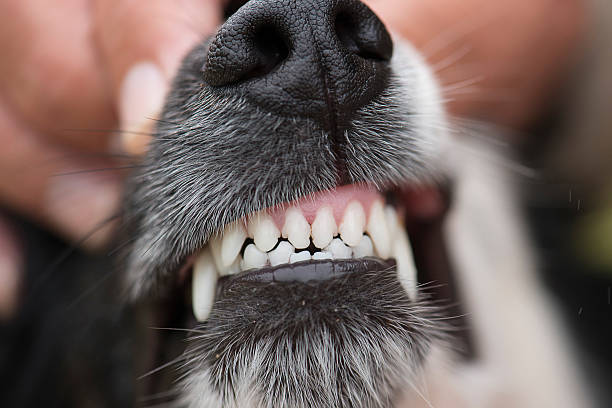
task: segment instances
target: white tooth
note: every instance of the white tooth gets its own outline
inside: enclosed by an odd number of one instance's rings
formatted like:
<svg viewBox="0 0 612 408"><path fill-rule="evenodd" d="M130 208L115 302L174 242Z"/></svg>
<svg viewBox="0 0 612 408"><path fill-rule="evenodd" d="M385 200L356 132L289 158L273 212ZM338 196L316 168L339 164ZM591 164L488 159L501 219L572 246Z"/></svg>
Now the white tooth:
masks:
<svg viewBox="0 0 612 408"><path fill-rule="evenodd" d="M338 238L332 240L329 246L325 248L325 252L331 252L333 259L348 259L352 257L352 251L350 247L346 246L342 240Z"/></svg>
<svg viewBox="0 0 612 408"><path fill-rule="evenodd" d="M193 268L192 285L192 305L194 315L199 322L205 321L208 317L213 305L215 295L218 276L217 270L210 250L206 247L197 257L194 262Z"/></svg>
<svg viewBox="0 0 612 408"><path fill-rule="evenodd" d="M225 268L222 261L222 239L219 237L215 237L209 240L209 248L215 264L218 271L222 272Z"/></svg>
<svg viewBox="0 0 612 408"><path fill-rule="evenodd" d="M396 259L398 278L412 300L416 300L417 273L409 240L404 228L397 228L393 248L393 257Z"/></svg>
<svg viewBox="0 0 612 408"><path fill-rule="evenodd" d="M241 262L239 258L237 258L232 265L218 272L220 276L224 276L236 274L240 272L241 270Z"/></svg>
<svg viewBox="0 0 612 408"><path fill-rule="evenodd" d="M391 236L382 202L380 201L375 201L372 206L366 230L370 236L373 242L373 244L379 257L383 259L388 259L391 254Z"/></svg>
<svg viewBox="0 0 612 408"><path fill-rule="evenodd" d="M285 216L285 223L283 229L283 237L287 238L289 241L295 248L300 249L307 248L310 244L310 226L300 210L296 207L292 207L287 210Z"/></svg>
<svg viewBox="0 0 612 408"><path fill-rule="evenodd" d="M263 214L258 214L251 218L248 225L249 235L253 237L255 244L262 252L266 252L274 248L280 236L280 233L273 220L269 215Z"/></svg>
<svg viewBox="0 0 612 408"><path fill-rule="evenodd" d="M314 245L318 248L324 248L329 245L330 242L337 233L337 226L334 217L332 208L328 206L324 206L318 210L314 221L312 225L312 231L311 233Z"/></svg>
<svg viewBox="0 0 612 408"><path fill-rule="evenodd" d="M242 247L247 237L247 233L242 223L238 222L226 227L224 231L220 251L221 264L224 270L233 264L239 255Z"/></svg>
<svg viewBox="0 0 612 408"><path fill-rule="evenodd" d="M257 268L262 268L267 264L268 260L268 255L260 250L253 244L250 244L245 248L242 265L242 270L247 270Z"/></svg>
<svg viewBox="0 0 612 408"><path fill-rule="evenodd" d="M356 258L368 257L373 256L374 252L373 249L373 245L371 240L368 236L364 235L363 236L359 244L353 248L353 257Z"/></svg>
<svg viewBox="0 0 612 408"><path fill-rule="evenodd" d="M289 263L290 256L294 253L295 249L289 242L285 241L281 241L276 248L268 253L269 258L271 266L275 266Z"/></svg>
<svg viewBox="0 0 612 408"><path fill-rule="evenodd" d="M333 256L331 252L323 251L319 252L316 252L312 255L312 259L315 260L328 260L333 259Z"/></svg>
<svg viewBox="0 0 612 408"><path fill-rule="evenodd" d="M306 261L311 259L311 255L310 255L309 251L302 251L300 252L291 254L290 258L289 263L294 263L302 261Z"/></svg>
<svg viewBox="0 0 612 408"><path fill-rule="evenodd" d="M384 210L387 225L389 232L390 241L392 242L394 240L396 232L400 229L401 225L400 226L400 221L396 211L391 205L387 205Z"/></svg>
<svg viewBox="0 0 612 408"><path fill-rule="evenodd" d="M358 245L364 232L365 222L366 220L365 213L361 204L356 201L352 201L347 206L345 210L343 219L339 227L339 232L342 239L346 244L352 247Z"/></svg>

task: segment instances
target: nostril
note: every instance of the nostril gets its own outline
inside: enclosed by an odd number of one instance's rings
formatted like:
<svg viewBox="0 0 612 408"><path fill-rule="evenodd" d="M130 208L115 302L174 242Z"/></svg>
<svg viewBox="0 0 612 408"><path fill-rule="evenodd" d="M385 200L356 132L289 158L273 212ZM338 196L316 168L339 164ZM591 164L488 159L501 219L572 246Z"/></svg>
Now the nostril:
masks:
<svg viewBox="0 0 612 408"><path fill-rule="evenodd" d="M336 13L335 22L335 32L340 42L352 53L365 59L379 61L387 61L391 58L392 50L392 43L383 25L377 20L373 22L368 19L364 19L360 18L349 11L340 11Z"/></svg>
<svg viewBox="0 0 612 408"><path fill-rule="evenodd" d="M223 26L210 46L203 69L204 80L211 86L221 86L236 85L247 80L265 76L270 73L285 60L288 58L290 52L289 43L289 35L284 33L278 28L272 24L260 23L245 27L244 18L239 18L232 24L227 24Z"/></svg>
<svg viewBox="0 0 612 408"><path fill-rule="evenodd" d="M269 73L276 67L282 63L289 56L289 46L285 41L283 35L273 26L263 26L256 30L253 36L253 52L258 62L248 74L247 72L243 79L253 78L265 75Z"/></svg>

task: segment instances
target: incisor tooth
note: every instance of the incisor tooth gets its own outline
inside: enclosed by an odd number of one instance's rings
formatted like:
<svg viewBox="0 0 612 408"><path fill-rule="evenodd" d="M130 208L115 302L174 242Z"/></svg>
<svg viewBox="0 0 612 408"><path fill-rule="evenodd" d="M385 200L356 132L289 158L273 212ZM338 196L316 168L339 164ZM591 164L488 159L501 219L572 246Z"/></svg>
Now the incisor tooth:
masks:
<svg viewBox="0 0 612 408"><path fill-rule="evenodd" d="M396 260L397 266L398 279L412 300L416 300L417 273L409 240L404 228L396 228L396 236L394 240L393 252L393 256Z"/></svg>
<svg viewBox="0 0 612 408"><path fill-rule="evenodd" d="M224 269L232 265L238 256L246 238L247 238L247 233L242 223L235 223L227 227L226 226L223 236L220 253L221 262L220 262Z"/></svg>
<svg viewBox="0 0 612 408"><path fill-rule="evenodd" d="M280 235L280 233L274 222L270 216L265 214L258 214L250 219L248 227L249 233L253 238L257 248L264 252L271 250L276 244Z"/></svg>
<svg viewBox="0 0 612 408"><path fill-rule="evenodd" d="M381 259L385 259L389 258L391 254L391 238L385 213L382 202L380 201L376 201L372 205L366 231L370 236L377 253Z"/></svg>
<svg viewBox="0 0 612 408"><path fill-rule="evenodd" d="M347 206L344 213L343 219L339 227L339 232L342 239L346 244L352 247L358 245L364 232L366 218L364 210L361 204L357 201L352 201Z"/></svg>
<svg viewBox="0 0 612 408"><path fill-rule="evenodd" d="M337 233L337 226L334 217L332 208L328 206L324 206L318 210L314 221L312 225L312 233L311 233L314 245L318 248L324 248L329 245L330 242Z"/></svg>
<svg viewBox="0 0 612 408"><path fill-rule="evenodd" d="M295 248L289 242L285 241L281 241L276 248L268 253L269 258L271 266L275 266L289 263L290 256L294 253Z"/></svg>
<svg viewBox="0 0 612 408"><path fill-rule="evenodd" d="M333 259L333 256L331 252L323 251L319 252L315 252L312 256L312 259L315 260L329 260Z"/></svg>
<svg viewBox="0 0 612 408"><path fill-rule="evenodd" d="M285 216L285 223L282 231L283 233L283 237L286 237L293 246L298 249L307 248L310 244L310 226L303 215L300 209L293 207L287 209Z"/></svg>
<svg viewBox="0 0 612 408"><path fill-rule="evenodd" d="M245 270L264 267L268 263L268 258L267 254L261 251L253 244L249 244L245 249L243 258L242 269Z"/></svg>
<svg viewBox="0 0 612 408"><path fill-rule="evenodd" d="M194 315L198 321L203 322L208 318L213 305L215 294L218 275L212 255L207 247L197 257L194 262L193 268L192 285L192 304Z"/></svg>
<svg viewBox="0 0 612 408"><path fill-rule="evenodd" d="M311 258L309 251L302 251L300 252L291 254L289 262L293 263L310 260Z"/></svg>
<svg viewBox="0 0 612 408"><path fill-rule="evenodd" d="M328 247L326 247L324 251L332 253L333 259L349 259L352 255L352 251L350 247L346 246L342 240L338 238L334 238Z"/></svg>
<svg viewBox="0 0 612 408"><path fill-rule="evenodd" d="M359 244L353 248L353 258L359 258L373 256L373 247L371 239L367 235L363 235L361 240Z"/></svg>

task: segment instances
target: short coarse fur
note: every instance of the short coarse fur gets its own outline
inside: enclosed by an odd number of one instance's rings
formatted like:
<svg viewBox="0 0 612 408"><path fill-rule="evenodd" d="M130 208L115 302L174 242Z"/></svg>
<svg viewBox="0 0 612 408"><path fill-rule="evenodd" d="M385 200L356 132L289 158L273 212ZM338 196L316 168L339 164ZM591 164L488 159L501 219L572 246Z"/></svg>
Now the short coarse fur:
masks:
<svg viewBox="0 0 612 408"><path fill-rule="evenodd" d="M412 302L398 280L395 268L381 272L349 274L339 278L305 284L284 282L247 284L231 277L223 280L210 318L195 330L185 354L184 394L186 403L191 407L262 408L351 407L390 407L408 382L417 382L423 362L434 344L441 347L445 341L445 324L440 309L426 301Z"/></svg>

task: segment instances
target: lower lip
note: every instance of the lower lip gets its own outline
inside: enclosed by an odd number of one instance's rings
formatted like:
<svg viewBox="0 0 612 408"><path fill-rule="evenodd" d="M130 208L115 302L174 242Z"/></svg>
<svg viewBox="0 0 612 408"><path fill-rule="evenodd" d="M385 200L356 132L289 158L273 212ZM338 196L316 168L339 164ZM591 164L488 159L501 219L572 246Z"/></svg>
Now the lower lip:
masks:
<svg viewBox="0 0 612 408"><path fill-rule="evenodd" d="M373 257L366 258L339 260L319 260L300 262L293 264L265 268L253 271L248 271L235 275L227 276L221 279L229 279L233 281L264 282L303 282L320 281L340 277L346 274L364 272L377 272L387 270L396 266L395 260L384 260Z"/></svg>

